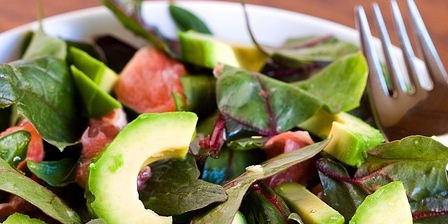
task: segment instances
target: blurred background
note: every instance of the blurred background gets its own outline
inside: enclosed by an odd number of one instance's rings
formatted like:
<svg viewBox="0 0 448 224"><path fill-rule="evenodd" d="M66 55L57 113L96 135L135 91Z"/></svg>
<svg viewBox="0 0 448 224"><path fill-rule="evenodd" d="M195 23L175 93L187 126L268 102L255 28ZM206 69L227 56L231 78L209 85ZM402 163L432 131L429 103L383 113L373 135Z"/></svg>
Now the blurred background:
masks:
<svg viewBox="0 0 448 224"><path fill-rule="evenodd" d="M279 8L302 13L318 17L339 23L350 27L355 28L354 15L354 6L359 5L364 6L370 20L372 14L371 5L373 1L369 0L281 0L276 1L268 0L246 0L246 4L253 4ZM448 44L445 43L448 39L448 0L415 0L437 49L445 65L448 65ZM37 1L31 0L0 0L1 4L0 11L0 33L29 22L36 20L37 16ZM62 1L56 0L41 0L42 5L44 12L44 16L50 16L79 9L97 6L101 5L98 0L66 0ZM389 0L378 0L377 2L381 8L387 24L392 24ZM406 24L408 15L405 6L405 0L396 0L402 10ZM392 42L397 44L397 38L391 34ZM230 2L239 2L239 0L227 0ZM180 2L186 0L176 0ZM376 34L374 29L372 34ZM391 25L388 29L392 29Z"/></svg>

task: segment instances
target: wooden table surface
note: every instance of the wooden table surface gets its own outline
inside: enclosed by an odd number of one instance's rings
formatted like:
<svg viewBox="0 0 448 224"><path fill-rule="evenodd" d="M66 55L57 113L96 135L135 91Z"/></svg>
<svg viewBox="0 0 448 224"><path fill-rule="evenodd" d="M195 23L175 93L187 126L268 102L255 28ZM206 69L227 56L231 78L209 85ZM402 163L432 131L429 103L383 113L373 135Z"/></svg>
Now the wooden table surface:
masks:
<svg viewBox="0 0 448 224"><path fill-rule="evenodd" d="M363 5L370 17L372 0L280 0L276 1L272 0L246 0L246 3L280 8L320 17L329 20L348 26L355 28L354 17L354 7L357 5ZM448 44L445 43L448 39L448 0L415 0L419 8L423 18L445 65L448 65ZM15 27L35 20L37 16L36 0L1 0L2 2L0 9L0 33L7 30ZM50 16L74 10L97 6L101 5L98 0L41 0L43 7L45 16ZM382 9L386 22L391 23L389 0L376 0ZM406 20L407 14L405 10L405 0L396 0L404 11L403 15ZM392 41L396 44L396 38L392 34ZM239 2L239 0L229 0L235 2Z"/></svg>

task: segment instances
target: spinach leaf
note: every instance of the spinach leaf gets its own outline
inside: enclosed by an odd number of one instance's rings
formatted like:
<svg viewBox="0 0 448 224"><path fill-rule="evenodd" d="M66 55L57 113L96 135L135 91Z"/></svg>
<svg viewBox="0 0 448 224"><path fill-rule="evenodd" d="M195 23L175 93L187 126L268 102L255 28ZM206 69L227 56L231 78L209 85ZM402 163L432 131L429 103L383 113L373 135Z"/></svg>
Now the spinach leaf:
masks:
<svg viewBox="0 0 448 224"><path fill-rule="evenodd" d="M75 167L77 164L77 160L73 158L67 158L56 161L48 161L36 162L29 160L27 162L27 166L33 174L34 174L38 177L43 180L50 185L60 187L65 186L73 181L73 176L75 171Z"/></svg>
<svg viewBox="0 0 448 224"><path fill-rule="evenodd" d="M13 167L17 167L18 163L19 163L25 159L27 154L28 146L31 140L31 134L27 131L19 130L0 138L0 159L4 160Z"/></svg>
<svg viewBox="0 0 448 224"><path fill-rule="evenodd" d="M216 85L216 80L213 76L205 75L196 75L184 75L180 77L180 79L183 89L186 100L187 111L192 111L198 114L199 116L212 113L216 111L216 99L215 95Z"/></svg>
<svg viewBox="0 0 448 224"><path fill-rule="evenodd" d="M329 139L322 141L305 147L299 150L294 150L280 155L266 161L260 165L251 166L247 168L247 171L226 184L225 183L224 187L228 196L228 200L213 207L207 212L196 217L192 222L196 224L215 223L228 224L232 223L233 218L237 212L246 193L252 184L259 180L264 179L273 175L283 172L290 167L301 162L313 157L321 151L328 143Z"/></svg>
<svg viewBox="0 0 448 224"><path fill-rule="evenodd" d="M220 151L218 159L211 156L206 159L203 170L202 175L202 179L209 182L218 184L222 184L235 177L243 173L246 167L252 165L259 163L265 159L261 150L253 149L255 150L232 150L226 147Z"/></svg>
<svg viewBox="0 0 448 224"><path fill-rule="evenodd" d="M144 190L140 191L140 198L146 207L151 209L161 215L177 215L202 208L212 203L225 201L228 198L222 186L214 184L198 179L200 173L197 167L196 162L193 156L189 155L183 160L170 160L164 163L151 166L151 177L148 181Z"/></svg>
<svg viewBox="0 0 448 224"><path fill-rule="evenodd" d="M39 57L41 58L26 60L21 60L7 64L0 65L0 98L0 108L4 108L13 105L17 106L17 111L25 116L35 127L43 139L56 146L62 151L65 147L76 142L81 132L79 126L81 123L78 116L78 111L75 104L75 93L73 83L65 61L57 58L49 57Z"/></svg>
<svg viewBox="0 0 448 224"><path fill-rule="evenodd" d="M70 208L59 198L52 192L24 175L18 171L14 170L7 162L2 159L0 159L0 180L0 190L5 191L18 196L29 202L40 209L46 214L58 221L65 224L69 224L82 223L81 219L75 211Z"/></svg>
<svg viewBox="0 0 448 224"><path fill-rule="evenodd" d="M247 126L251 129L266 135L273 135L283 132L292 128L314 115L322 106L321 102L311 94L301 89L288 84L268 77L258 73L252 73L245 70L224 65L217 79L217 102L218 108L224 116Z"/></svg>
<svg viewBox="0 0 448 224"><path fill-rule="evenodd" d="M205 23L198 17L196 15L189 11L172 3L169 6L169 11L171 16L175 22L178 28L182 31L194 30L194 31L206 34L212 34L212 33Z"/></svg>

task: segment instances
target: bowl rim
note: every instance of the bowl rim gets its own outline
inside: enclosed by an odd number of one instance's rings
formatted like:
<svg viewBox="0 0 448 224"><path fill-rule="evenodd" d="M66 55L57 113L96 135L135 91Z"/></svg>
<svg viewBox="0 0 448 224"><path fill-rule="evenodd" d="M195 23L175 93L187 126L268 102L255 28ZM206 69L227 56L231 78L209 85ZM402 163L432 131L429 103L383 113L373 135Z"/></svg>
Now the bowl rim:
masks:
<svg viewBox="0 0 448 224"><path fill-rule="evenodd" d="M284 21L289 20L304 24L313 24L317 25L318 29L326 30L326 33L332 34L339 38L344 39L357 45L359 45L357 30L348 26L314 16L294 11L266 6L251 4L245 4L250 16L254 16L255 20L261 15L281 17ZM33 21L8 30L0 33L0 63L5 63L18 58L18 52L19 46L23 39L25 33L29 31L37 30L39 26L39 21ZM119 23L110 10L101 5L93 7L71 11L47 17L45 17L42 24L44 31L52 24L68 22L81 21L91 18L98 18L115 20L116 23ZM193 11L201 16L208 10L224 10L236 11L241 7L241 3L232 2L214 1L201 0L197 1L185 1L175 2L180 6L184 7ZM143 13L149 11L153 8L162 7L167 7L170 2L158 0L159 1L144 1L142 9ZM198 10L202 8L207 10ZM242 11L237 12L243 14Z"/></svg>

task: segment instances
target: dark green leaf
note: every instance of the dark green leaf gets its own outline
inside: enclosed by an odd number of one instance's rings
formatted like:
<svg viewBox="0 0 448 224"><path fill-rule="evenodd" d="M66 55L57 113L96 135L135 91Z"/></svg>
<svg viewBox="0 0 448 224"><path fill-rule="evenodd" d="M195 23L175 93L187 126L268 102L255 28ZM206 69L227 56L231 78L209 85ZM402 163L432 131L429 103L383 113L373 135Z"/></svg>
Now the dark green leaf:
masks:
<svg viewBox="0 0 448 224"><path fill-rule="evenodd" d="M448 148L439 142L431 138L422 136L410 136L401 140L379 145L373 149L367 151L366 161L356 172L355 177L364 187L372 192L380 186L382 186L392 181L398 180L402 181L406 190L408 197L413 200L419 200L444 192L448 189L448 181L446 171L446 166L448 163Z"/></svg>
<svg viewBox="0 0 448 224"><path fill-rule="evenodd" d="M171 16L180 30L185 31L194 30L194 31L206 34L213 34L207 26L201 19L191 12L185 9L174 4L170 4L169 7L169 11Z"/></svg>
<svg viewBox="0 0 448 224"><path fill-rule="evenodd" d="M187 110L202 114L206 113L210 113L216 111L216 96L215 92L216 88L216 80L213 76L203 75L185 75L181 77L181 82L184 92L186 98Z"/></svg>
<svg viewBox="0 0 448 224"><path fill-rule="evenodd" d="M28 160L27 165L31 172L35 174L38 177L43 180L50 185L60 187L65 186L73 181L73 176L77 162L77 160L72 158L66 158L56 161L48 161L36 162Z"/></svg>
<svg viewBox="0 0 448 224"><path fill-rule="evenodd" d="M307 146L299 150L295 150L282 154L267 161L260 165L248 167L246 172L224 185L224 187L228 196L228 200L212 208L206 213L202 214L194 219L192 223L202 223L206 224L211 223L229 224L232 223L233 218L237 212L246 193L250 186L258 180L264 179L273 175L283 172L290 167L301 162L313 157L321 151L328 143L329 139Z"/></svg>
<svg viewBox="0 0 448 224"><path fill-rule="evenodd" d="M145 23L142 17L141 12L141 6L142 2L141 0L137 1L126 1L104 0L100 0L100 2L111 10L122 24L125 27L137 35L142 37L147 40L154 45L154 46L168 54L173 56L173 52L169 48L168 44L165 42L164 38L160 35L155 27L151 27Z"/></svg>
<svg viewBox="0 0 448 224"><path fill-rule="evenodd" d="M367 195L367 193L360 188L355 184L351 183L347 181L350 177L345 167L340 163L327 158L323 158L317 161L317 166L319 171L319 175L321 182L324 194L325 194L326 202L344 216L345 220L350 220L354 214L357 208L362 202Z"/></svg>
<svg viewBox="0 0 448 224"><path fill-rule="evenodd" d="M26 157L29 143L31 139L31 134L27 131L19 130L0 138L0 159L4 160L13 167L17 167L18 163L24 160Z"/></svg>
<svg viewBox="0 0 448 224"><path fill-rule="evenodd" d="M245 172L245 168L248 166L260 163L264 159L260 150L246 150L248 151L230 150L229 147L221 150L218 158L211 157L207 157L205 162L203 171L201 180L202 179L209 182L218 184L222 184L235 177Z"/></svg>
<svg viewBox="0 0 448 224"><path fill-rule="evenodd" d="M45 57L27 61L18 61L0 66L0 86L2 86L0 93L0 108L4 108L14 104L17 108L18 112L23 114L35 127L41 136L47 141L56 146L61 150L68 145L76 142L80 133L80 123L78 113L75 103L75 92L70 74L64 60L49 57Z"/></svg>
<svg viewBox="0 0 448 224"><path fill-rule="evenodd" d="M11 123L10 122L12 114L12 107L3 108L2 109L0 105L0 132L4 131L5 130L9 127ZM1 92L0 94L1 96Z"/></svg>
<svg viewBox="0 0 448 224"><path fill-rule="evenodd" d="M268 77L257 73L253 73L240 69L229 66L224 66L221 74L219 74L217 82L217 102L220 112L227 117L244 124L250 128L258 131L263 134L274 134L283 132L292 128L314 115L322 106L321 102L316 98L307 92L291 85Z"/></svg>
<svg viewBox="0 0 448 224"><path fill-rule="evenodd" d="M113 36L109 35L100 35L95 38L94 41L96 45L101 51L104 58L105 63L112 69L119 74L133 56L138 49Z"/></svg>
<svg viewBox="0 0 448 224"><path fill-rule="evenodd" d="M206 182L198 179L200 174L193 157L190 154L185 160L171 160L151 167L151 178L148 180L146 188L140 192L140 198L146 207L151 209L161 215L177 215L202 208L212 203L225 201L227 197L222 186Z"/></svg>
<svg viewBox="0 0 448 224"><path fill-rule="evenodd" d="M273 190L266 186L261 184L254 184L250 189L244 198L240 210L244 215L248 223L259 224L269 224L273 223L278 224L287 224L288 217L291 212L283 199L276 194Z"/></svg>
<svg viewBox="0 0 448 224"><path fill-rule="evenodd" d="M321 159L317 164L322 184L328 203L347 218L351 218L356 208L362 201L365 196L373 192L380 187L394 181L401 181L405 187L408 198L410 202L414 218L425 223L431 223L430 221L437 223L441 216L447 213L448 209L448 196L447 198L448 180L446 174L446 166L448 162L448 148L439 142L431 138L422 136L410 136L400 140L379 145L370 150L366 151L366 162L357 169L354 176L350 177L346 169L341 164L328 159ZM427 222L422 220L431 220Z"/></svg>
<svg viewBox="0 0 448 224"><path fill-rule="evenodd" d="M366 61L362 53L358 52L358 53L345 56L338 59L310 78L304 81L292 84L300 88L305 90L323 102L326 109L331 113L346 112L358 107L364 92L367 81L368 69Z"/></svg>
<svg viewBox="0 0 448 224"><path fill-rule="evenodd" d="M70 208L59 198L53 193L39 184L10 167L4 160L0 159L0 190L5 191L18 196L29 202L40 209L46 214L58 221L65 224L69 224L82 223L81 219L75 211Z"/></svg>

